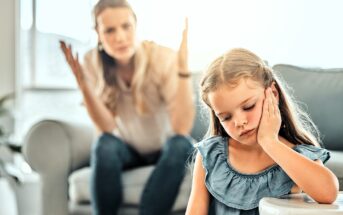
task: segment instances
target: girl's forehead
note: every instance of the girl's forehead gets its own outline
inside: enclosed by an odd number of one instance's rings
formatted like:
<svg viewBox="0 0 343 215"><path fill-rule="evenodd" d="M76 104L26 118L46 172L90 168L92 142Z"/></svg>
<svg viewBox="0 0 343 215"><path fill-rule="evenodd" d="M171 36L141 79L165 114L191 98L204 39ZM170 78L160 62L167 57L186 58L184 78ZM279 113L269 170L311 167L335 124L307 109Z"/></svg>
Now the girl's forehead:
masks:
<svg viewBox="0 0 343 215"><path fill-rule="evenodd" d="M264 93L264 87L260 83L255 81L251 79L243 79L233 84L224 84L220 86L214 91L209 93L208 96L209 101L212 107L218 106L218 104L222 104L223 102L233 104L231 105L236 106L236 103L239 104L243 101L244 101L250 98L258 97L262 94Z"/></svg>
<svg viewBox="0 0 343 215"><path fill-rule="evenodd" d="M228 83L224 83L220 86L218 87L216 91L219 90L223 90L229 92L234 92L249 91L253 91L261 89L264 89L263 85L259 82L254 80L251 78L242 78L234 82Z"/></svg>

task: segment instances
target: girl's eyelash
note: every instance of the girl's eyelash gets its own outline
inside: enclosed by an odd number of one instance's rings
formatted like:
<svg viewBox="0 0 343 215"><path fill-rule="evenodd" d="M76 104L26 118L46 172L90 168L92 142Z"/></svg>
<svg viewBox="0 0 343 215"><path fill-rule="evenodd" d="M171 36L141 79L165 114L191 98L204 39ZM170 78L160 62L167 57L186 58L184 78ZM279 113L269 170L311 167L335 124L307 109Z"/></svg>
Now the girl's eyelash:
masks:
<svg viewBox="0 0 343 215"><path fill-rule="evenodd" d="M243 107L244 112L245 111L249 111L252 110L255 106L257 104L253 104L253 105L247 107ZM231 119L231 116L227 116L221 119L219 120L222 122L226 121Z"/></svg>
<svg viewBox="0 0 343 215"><path fill-rule="evenodd" d="M253 109L255 106L255 104L252 105L248 107L244 107L243 110L247 110L245 111Z"/></svg>
<svg viewBox="0 0 343 215"><path fill-rule="evenodd" d="M222 119L219 121L223 122L231 119L231 116L227 116Z"/></svg>

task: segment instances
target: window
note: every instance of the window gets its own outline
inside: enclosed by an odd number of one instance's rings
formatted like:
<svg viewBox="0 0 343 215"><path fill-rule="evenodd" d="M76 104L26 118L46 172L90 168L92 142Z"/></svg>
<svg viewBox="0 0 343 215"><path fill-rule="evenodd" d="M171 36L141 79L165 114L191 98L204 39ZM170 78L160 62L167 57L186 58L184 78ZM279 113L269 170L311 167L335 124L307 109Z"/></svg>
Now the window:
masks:
<svg viewBox="0 0 343 215"><path fill-rule="evenodd" d="M184 15L189 16L189 52L190 70L195 71L204 70L210 61L227 50L234 47L242 47L250 49L260 55L272 65L278 63L286 63L304 66L337 67L342 67L343 31L339 26L343 16L340 10L343 6L343 2L339 0L324 1L298 0L262 0L258 1L252 0L214 0L210 1L188 0L167 0L163 1L155 0L129 0L138 15L138 35L140 39L149 39L172 48L177 49L180 42ZM24 75L24 85L30 87L43 87L54 88L58 87L71 88L76 88L76 82L59 49L58 39L63 39L72 44L81 55L96 44L97 39L94 31L91 10L97 0L30 0L21 0L22 6L21 16L22 20L22 54L22 68Z"/></svg>
<svg viewBox="0 0 343 215"><path fill-rule="evenodd" d="M42 0L22 0L21 11L21 43L22 51L21 55L22 67L22 73L24 78L23 83L25 87L42 88L76 88L76 83L70 70L59 47L59 40L62 39L73 45L74 49L78 51L81 55L89 49L92 44L96 40L96 36L92 29L91 11L94 1L88 0L54 0L50 1Z"/></svg>

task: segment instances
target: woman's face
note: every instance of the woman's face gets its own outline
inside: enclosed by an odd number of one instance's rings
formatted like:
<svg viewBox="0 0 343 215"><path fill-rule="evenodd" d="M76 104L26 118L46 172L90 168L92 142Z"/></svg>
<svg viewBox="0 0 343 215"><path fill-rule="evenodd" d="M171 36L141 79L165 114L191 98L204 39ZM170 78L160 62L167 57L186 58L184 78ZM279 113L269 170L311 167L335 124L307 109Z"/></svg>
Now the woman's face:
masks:
<svg viewBox="0 0 343 215"><path fill-rule="evenodd" d="M97 16L97 31L99 39L103 47L107 54L116 59L119 64L128 64L135 52L136 28L136 22L133 14L131 10L127 8L123 7L118 7L114 8L107 8L103 11Z"/></svg>
<svg viewBox="0 0 343 215"><path fill-rule="evenodd" d="M214 92L209 93L208 98L212 108L224 129L230 137L239 142L246 145L253 145L257 143L257 133L261 117L264 98L265 98L265 90L263 86L257 82L250 79L241 79L236 86L233 87L225 85L222 86Z"/></svg>

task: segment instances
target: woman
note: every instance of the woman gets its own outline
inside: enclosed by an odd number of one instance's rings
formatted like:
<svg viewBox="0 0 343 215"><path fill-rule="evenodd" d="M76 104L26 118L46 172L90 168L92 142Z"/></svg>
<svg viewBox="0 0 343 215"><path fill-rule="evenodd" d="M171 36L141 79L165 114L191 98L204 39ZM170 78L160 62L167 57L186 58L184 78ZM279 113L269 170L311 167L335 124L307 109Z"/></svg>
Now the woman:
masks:
<svg viewBox="0 0 343 215"><path fill-rule="evenodd" d="M141 197L140 214L168 214L171 210L176 197L185 172L185 163L192 148L191 141L188 135L192 127L195 112L194 108L190 74L188 70L187 57L187 23L184 31L181 45L178 53L154 43L145 41L139 43L136 39L136 15L128 3L123 0L100 0L94 7L95 27L99 41L98 47L88 52L85 56L83 67L79 64L78 56L73 56L71 46L67 46L61 41L61 47L74 74L84 99L84 103L93 122L100 134L98 139L92 150L91 159L92 174L91 183L91 200L94 214L116 214L122 201L122 193L121 172L126 169L146 165L156 164L156 167L150 176Z"/></svg>

